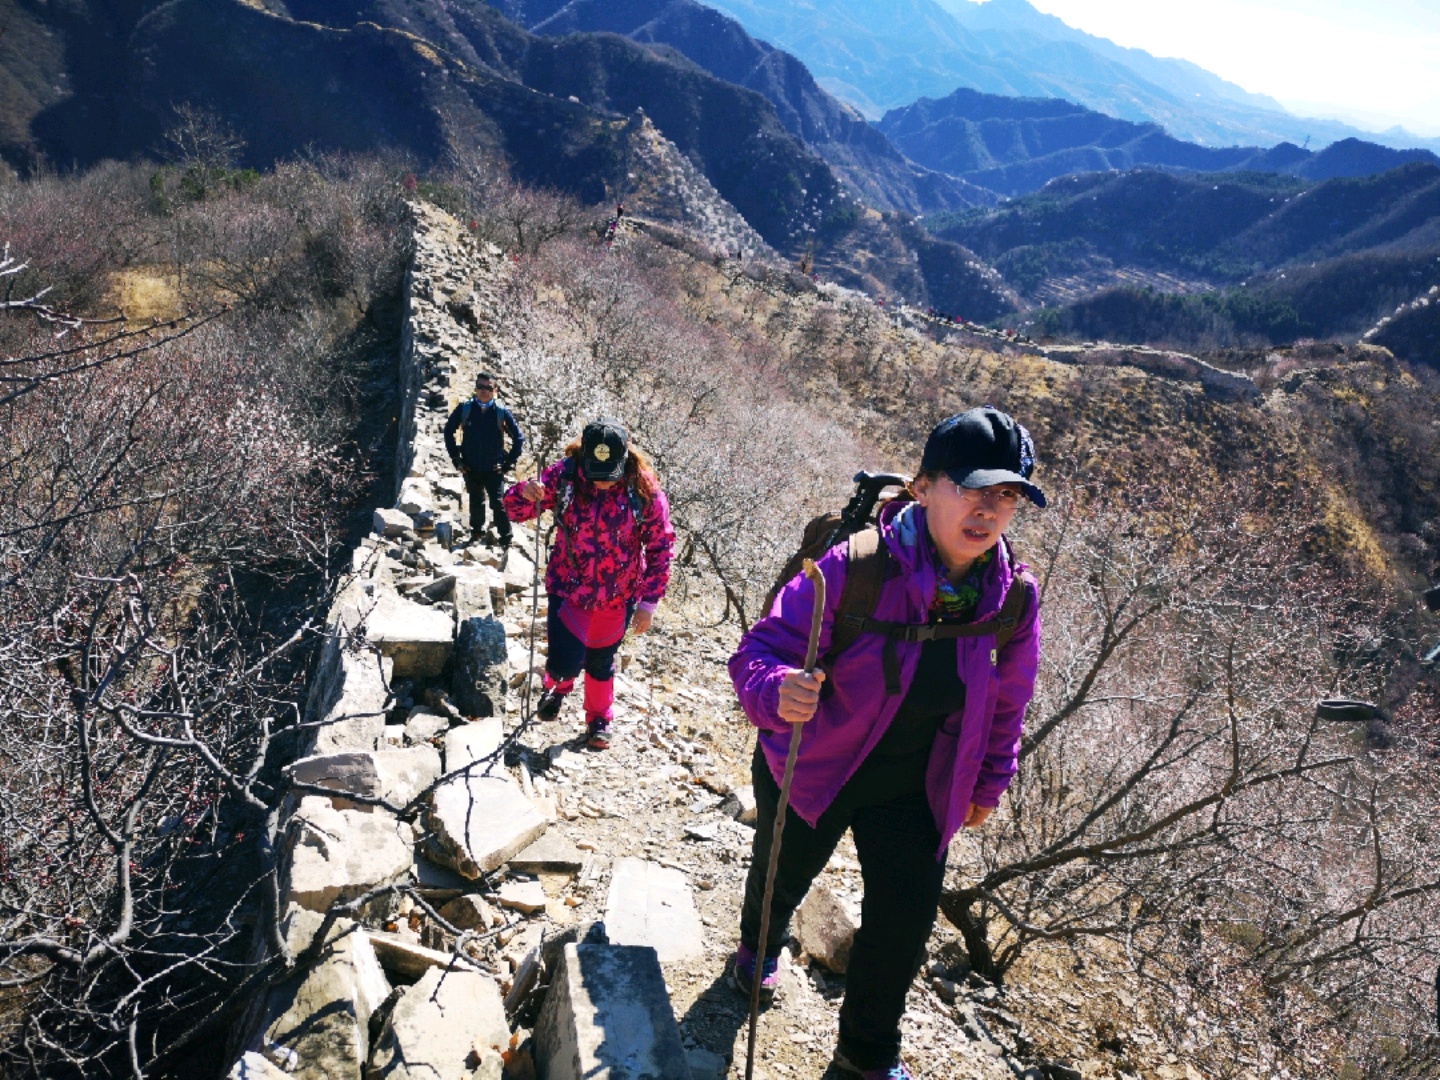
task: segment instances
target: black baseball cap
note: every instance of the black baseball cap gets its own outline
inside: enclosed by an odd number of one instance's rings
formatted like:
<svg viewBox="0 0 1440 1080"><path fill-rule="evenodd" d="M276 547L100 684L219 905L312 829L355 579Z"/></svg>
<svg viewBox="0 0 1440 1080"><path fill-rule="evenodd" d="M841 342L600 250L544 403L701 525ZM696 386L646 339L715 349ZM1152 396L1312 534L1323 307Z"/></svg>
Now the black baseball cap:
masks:
<svg viewBox="0 0 1440 1080"><path fill-rule="evenodd" d="M1029 481L1035 462L1034 446L1028 432L1008 414L987 406L950 417L935 427L926 441L921 464L921 471L944 473L959 486L973 489L1008 483L1016 484L1033 504L1042 508L1047 504L1043 492Z"/></svg>
<svg viewBox="0 0 1440 1080"><path fill-rule="evenodd" d="M615 481L623 477L628 451L628 435L626 429L618 421L607 418L600 418L587 423L582 434L580 467L585 478L594 481Z"/></svg>

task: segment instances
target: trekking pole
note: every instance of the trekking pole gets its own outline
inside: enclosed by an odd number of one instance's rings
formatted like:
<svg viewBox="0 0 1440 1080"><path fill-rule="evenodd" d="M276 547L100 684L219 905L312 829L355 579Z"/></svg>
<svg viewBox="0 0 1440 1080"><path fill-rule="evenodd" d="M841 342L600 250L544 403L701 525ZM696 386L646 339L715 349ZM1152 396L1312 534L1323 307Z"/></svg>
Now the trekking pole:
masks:
<svg viewBox="0 0 1440 1080"><path fill-rule="evenodd" d="M788 752L782 779L773 830L761 910L756 965L752 980L745 1080L752 1078L761 986L767 949L767 941L775 881L785 819L801 736L802 723L792 723ZM814 674L817 660L819 637L823 619L826 598L825 581L812 560L805 559L802 571L813 585L815 595L805 665L806 674Z"/></svg>
<svg viewBox="0 0 1440 1080"><path fill-rule="evenodd" d="M521 729L527 728L532 719L531 703L533 695L536 624L538 617L538 599L540 575L540 555L541 543L540 512L537 505L537 511L533 520L534 544L532 570L532 587L531 624L529 636L529 654L524 696L522 707L522 720Z"/></svg>

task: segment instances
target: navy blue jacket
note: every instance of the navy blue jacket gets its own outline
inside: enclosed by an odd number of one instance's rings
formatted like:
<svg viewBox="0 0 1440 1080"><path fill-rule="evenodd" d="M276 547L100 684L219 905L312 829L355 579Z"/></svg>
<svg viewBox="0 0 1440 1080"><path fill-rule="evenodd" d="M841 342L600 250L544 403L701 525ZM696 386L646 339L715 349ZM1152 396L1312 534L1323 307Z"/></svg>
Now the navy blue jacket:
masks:
<svg viewBox="0 0 1440 1080"><path fill-rule="evenodd" d="M460 403L452 412L443 431L447 451L453 462L457 456L456 431L461 431L463 437L458 452L465 466L483 472L509 472L520 457L525 439L511 413L497 402L486 408L473 398ZM509 453L505 452L504 437L507 433L509 438Z"/></svg>

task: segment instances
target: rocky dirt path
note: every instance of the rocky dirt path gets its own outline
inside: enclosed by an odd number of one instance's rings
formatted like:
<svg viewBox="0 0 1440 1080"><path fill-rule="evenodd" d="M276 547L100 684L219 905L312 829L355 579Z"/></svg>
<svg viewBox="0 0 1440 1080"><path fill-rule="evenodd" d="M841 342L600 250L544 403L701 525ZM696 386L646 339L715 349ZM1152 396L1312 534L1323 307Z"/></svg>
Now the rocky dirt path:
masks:
<svg viewBox="0 0 1440 1080"><path fill-rule="evenodd" d="M525 961L547 937L618 915L607 909L612 879L624 860L638 860L680 877L698 913L697 941L678 942L684 959L662 960L662 968L695 1080L739 1080L745 1073L748 1002L726 982L726 964L737 943L739 908L754 830L736 819L737 794L747 787L755 734L735 701L724 666L739 633L735 624L713 626L719 608L694 580L675 584L648 634L629 637L621 649L612 747L599 753L584 748L578 692L554 723L525 722L524 691L532 633L543 634L544 592L532 600L534 531L521 524L506 564L503 613L511 676L508 771L553 821L545 836L578 852L578 870L503 868L481 886L487 903L507 910L484 915L495 930L488 957L523 983ZM925 969L912 986L904 1022L905 1060L925 1080L1074 1080L1145 1075L1165 1080L1199 1080L1147 1028L1121 982L1107 989L1098 971L1072 992L1070 960L1056 960L1055 970L1001 989L969 976L957 934L941 919L932 937ZM504 330L482 317L504 263L476 259L453 221L424 208L418 292L436 299L430 346L452 358L451 388L468 388L481 365L507 374ZM778 1003L761 1017L755 1075L759 1080L842 1079L829 1065L845 983L793 943L782 961ZM858 910L861 875L848 837L818 882L844 905ZM458 476L436 477L436 490L452 493L451 520L463 522ZM421 424L416 451L439 463L438 431ZM457 554L462 561L500 563L500 553L475 545ZM967 847L962 838L951 849L952 874L963 871ZM544 642L537 636L531 686L543 661ZM458 307L478 317L449 319ZM1113 1038L1118 1023L1130 1040ZM521 417L532 428L540 417Z"/></svg>

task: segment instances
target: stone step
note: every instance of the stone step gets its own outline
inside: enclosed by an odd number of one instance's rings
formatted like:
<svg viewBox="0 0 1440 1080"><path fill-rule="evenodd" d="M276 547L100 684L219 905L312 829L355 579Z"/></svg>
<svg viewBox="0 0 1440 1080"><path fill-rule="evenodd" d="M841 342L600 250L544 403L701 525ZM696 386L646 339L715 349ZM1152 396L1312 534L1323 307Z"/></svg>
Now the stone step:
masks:
<svg viewBox="0 0 1440 1080"><path fill-rule="evenodd" d="M382 811L338 810L323 796L306 796L291 821L287 898L312 911L323 912L335 901L355 898L379 887L399 882L412 872L414 841L411 826Z"/></svg>
<svg viewBox="0 0 1440 1080"><path fill-rule="evenodd" d="M375 605L365 622L367 640L379 646L382 655L394 661L394 678L433 677L441 673L451 655L454 646L455 630L452 616L442 611L406 600L386 591L378 595Z"/></svg>
<svg viewBox="0 0 1440 1080"><path fill-rule="evenodd" d="M564 948L534 1030L538 1075L550 1080L693 1080L655 950L649 947L568 944Z"/></svg>
<svg viewBox="0 0 1440 1080"><path fill-rule="evenodd" d="M704 929L690 888L682 872L640 859L626 858L615 863L606 904L605 924L610 942L617 945L653 947L661 962L669 963L702 957L705 953Z"/></svg>

